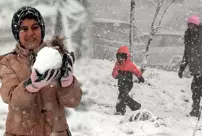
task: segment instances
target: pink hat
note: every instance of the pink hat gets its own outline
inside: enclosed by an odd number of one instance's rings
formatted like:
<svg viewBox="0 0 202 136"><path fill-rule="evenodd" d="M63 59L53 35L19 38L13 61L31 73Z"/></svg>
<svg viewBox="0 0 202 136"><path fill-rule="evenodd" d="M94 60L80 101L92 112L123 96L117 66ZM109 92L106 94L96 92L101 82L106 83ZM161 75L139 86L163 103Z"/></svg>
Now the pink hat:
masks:
<svg viewBox="0 0 202 136"><path fill-rule="evenodd" d="M187 23L192 23L198 25L200 24L200 20L199 16L195 15L193 15L189 17L188 16Z"/></svg>

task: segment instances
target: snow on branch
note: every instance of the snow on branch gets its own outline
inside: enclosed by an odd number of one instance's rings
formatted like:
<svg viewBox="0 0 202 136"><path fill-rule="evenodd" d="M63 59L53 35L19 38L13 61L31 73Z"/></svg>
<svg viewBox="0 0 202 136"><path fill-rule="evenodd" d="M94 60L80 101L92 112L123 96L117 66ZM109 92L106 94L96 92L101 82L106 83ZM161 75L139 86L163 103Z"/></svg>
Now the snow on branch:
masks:
<svg viewBox="0 0 202 136"><path fill-rule="evenodd" d="M166 12L170 6L175 0L171 0L167 6L166 7L162 14L162 15L158 24L156 28L155 29L156 32L155 33L159 30L158 29L160 26L162 22L164 16Z"/></svg>
<svg viewBox="0 0 202 136"><path fill-rule="evenodd" d="M151 24L151 33L153 31L154 25L156 21L158 15L161 7L162 5L164 0L161 2L161 0L158 0L158 4L156 10L153 20Z"/></svg>
<svg viewBox="0 0 202 136"><path fill-rule="evenodd" d="M149 55L149 51L151 43L153 39L153 37L158 30L161 26L160 26L162 22L164 16L170 6L175 0L171 0L164 10L161 16L157 26L156 27L154 26L156 23L157 18L159 15L159 11L160 11L165 0L158 0L158 2L155 14L154 13L154 17L151 24L150 31L148 38L148 41L146 46L144 59L143 59L141 67L141 71L143 72L147 69L148 65L147 59Z"/></svg>

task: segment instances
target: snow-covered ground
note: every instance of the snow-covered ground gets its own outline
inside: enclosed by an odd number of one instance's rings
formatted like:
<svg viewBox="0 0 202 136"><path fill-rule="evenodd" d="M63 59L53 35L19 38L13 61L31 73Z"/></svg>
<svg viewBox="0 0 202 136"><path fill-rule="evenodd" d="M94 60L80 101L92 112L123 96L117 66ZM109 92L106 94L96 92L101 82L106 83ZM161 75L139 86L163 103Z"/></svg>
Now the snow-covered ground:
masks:
<svg viewBox="0 0 202 136"><path fill-rule="evenodd" d="M114 115L118 92L116 80L112 78L111 74L114 64L115 63L107 60L83 59L84 60L77 61L75 65L75 75L82 84L83 94L82 101L77 110L69 109L71 114L67 117L68 123L73 134L73 136L137 136L191 136L193 132L197 118L187 117L185 116L190 112L192 103L190 85L192 80L185 78L179 79L176 72L170 72L154 69L148 69L144 74L147 83L143 84L138 84L134 83L134 86L130 94L133 98L142 104L142 107L140 111L148 111L152 113L154 118L153 120L145 121L134 121L130 119L138 112L133 112L128 109L125 116ZM135 12L137 14L136 21L141 23L137 26L141 29L149 29L148 25L151 20L150 13L154 13L153 9L147 9L142 6ZM101 15L101 12L104 11L101 17L105 19L105 14L109 19L109 13L118 18L124 16L125 20L128 20L129 14L125 14L120 8L119 6L115 7L119 12L110 7L106 8L106 2L103 6L104 10L100 10L96 7L96 15ZM0 98L0 136L3 136L7 111L8 113L7 105L3 103ZM14 47L16 43L10 43L8 44L2 44L0 49L0 55L10 52ZM11 20L12 14L7 8L2 9L1 16L2 20ZM168 10L171 12L165 20L169 25L171 15L175 14L174 10L175 6ZM196 136L202 136L202 131L200 130L196 132ZM6 23L0 22L3 29L7 25L7 21L5 21ZM125 6L121 5L125 12L129 10ZM2 5L6 6L3 0L0 1ZM196 5L202 5L196 3L199 0L194 0ZM106 9L110 9L111 12L106 12ZM193 0L188 5L193 4ZM145 27L141 27L143 23ZM130 2L126 4L129 6ZM189 9L185 10L189 12ZM184 15L187 12L183 12ZM202 118L200 122L202 123ZM185 22L183 22L184 26ZM1 33L2 37L3 33Z"/></svg>
<svg viewBox="0 0 202 136"><path fill-rule="evenodd" d="M118 92L116 84L118 82L111 77L111 72L115 63L107 60L82 59L84 60L77 61L75 65L75 74L82 84L83 93L82 102L79 109L86 108L86 110L74 110L70 109L70 114L67 118L71 130L74 136L127 136L131 135L132 136L191 136L193 132L197 118L186 117L191 108L191 93L190 89L191 79L184 78L180 79L178 78L177 73L171 72L167 72L155 69L149 69L143 74L148 84L138 84L134 83L134 86L130 94L133 98L142 104L142 110L147 110L151 112L155 118L155 120L145 121L131 121L130 116L137 114L127 109L126 116L114 115ZM0 135L3 135L7 109L7 105L0 101L1 110L0 111ZM196 134L196 136L201 136L202 132L200 129Z"/></svg>

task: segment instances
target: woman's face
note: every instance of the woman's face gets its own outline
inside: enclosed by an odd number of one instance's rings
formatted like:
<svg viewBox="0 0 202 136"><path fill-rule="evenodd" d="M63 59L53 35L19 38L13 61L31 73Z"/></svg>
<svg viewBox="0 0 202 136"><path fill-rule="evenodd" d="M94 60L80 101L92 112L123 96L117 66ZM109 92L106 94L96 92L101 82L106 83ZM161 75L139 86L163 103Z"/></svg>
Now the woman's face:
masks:
<svg viewBox="0 0 202 136"><path fill-rule="evenodd" d="M21 44L27 49L33 49L37 48L40 44L42 39L41 31L41 27L39 25L36 20L32 19L24 19L21 24L20 26L19 39Z"/></svg>
<svg viewBox="0 0 202 136"><path fill-rule="evenodd" d="M191 31L197 31L198 29L197 30L197 25L196 25L192 23L188 23L188 29Z"/></svg>

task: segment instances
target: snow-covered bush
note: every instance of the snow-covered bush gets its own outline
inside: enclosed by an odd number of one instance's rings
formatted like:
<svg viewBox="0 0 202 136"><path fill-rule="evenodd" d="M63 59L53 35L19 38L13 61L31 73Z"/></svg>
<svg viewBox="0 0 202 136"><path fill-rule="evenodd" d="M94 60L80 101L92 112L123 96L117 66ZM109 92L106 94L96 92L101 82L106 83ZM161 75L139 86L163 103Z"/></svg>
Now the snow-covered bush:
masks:
<svg viewBox="0 0 202 136"><path fill-rule="evenodd" d="M154 121L158 118L152 114L149 110L145 109L143 109L135 111L130 114L126 116L127 117L120 121L122 122L119 123L128 122L141 121L145 121L156 122Z"/></svg>
<svg viewBox="0 0 202 136"><path fill-rule="evenodd" d="M139 111L135 113L137 114L132 114L129 119L130 122L135 121L151 121L152 122L156 120L156 117L148 110L144 109L143 110L139 110Z"/></svg>

